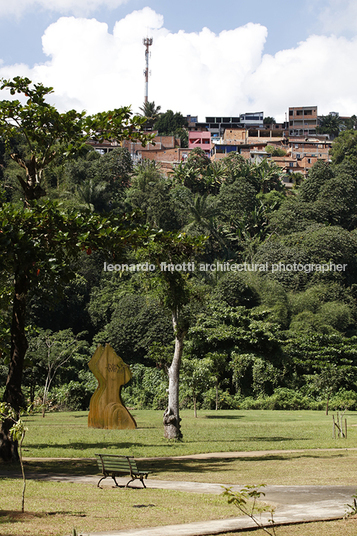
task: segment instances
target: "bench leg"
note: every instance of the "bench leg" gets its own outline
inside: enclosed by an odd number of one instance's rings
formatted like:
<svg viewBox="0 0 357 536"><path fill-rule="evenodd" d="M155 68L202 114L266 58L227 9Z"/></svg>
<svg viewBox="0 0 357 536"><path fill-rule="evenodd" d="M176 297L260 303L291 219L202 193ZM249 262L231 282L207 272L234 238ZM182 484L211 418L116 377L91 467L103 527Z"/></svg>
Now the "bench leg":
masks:
<svg viewBox="0 0 357 536"><path fill-rule="evenodd" d="M100 487L100 485L99 485L101 481L105 479L107 476L106 475L104 476L98 481L97 486L98 487Z"/></svg>
<svg viewBox="0 0 357 536"><path fill-rule="evenodd" d="M125 487L130 487L129 484L135 480L138 479L140 480L144 488L146 488L146 486L143 480L143 477L135 477L128 481L128 482Z"/></svg>

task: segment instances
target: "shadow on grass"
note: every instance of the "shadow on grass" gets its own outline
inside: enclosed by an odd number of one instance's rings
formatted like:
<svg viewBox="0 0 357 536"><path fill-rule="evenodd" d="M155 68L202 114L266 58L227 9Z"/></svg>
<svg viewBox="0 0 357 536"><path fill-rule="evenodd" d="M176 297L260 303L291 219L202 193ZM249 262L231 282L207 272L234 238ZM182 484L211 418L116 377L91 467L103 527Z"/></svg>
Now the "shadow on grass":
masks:
<svg viewBox="0 0 357 536"><path fill-rule="evenodd" d="M99 450L124 449L128 450L134 447L146 447L147 445L143 443L139 443L135 441L129 442L113 441L111 442L106 440L105 442L90 442L86 441L85 443L81 442L57 443L51 444L45 443L41 443L37 442L32 444L28 444L24 450L25 454L27 450L33 450L53 448L58 449L73 449L81 451L89 450L94 449Z"/></svg>
<svg viewBox="0 0 357 536"><path fill-rule="evenodd" d="M312 452L296 453L289 453L287 450L286 454L272 454L253 456L247 456L232 458L226 458L186 459L174 459L174 458L138 460L138 468L147 470L157 477L166 473L180 473L201 474L228 472L234 472L239 471L239 466L243 464L255 464L258 462L289 462L308 458L317 460L322 459L344 458L344 453L316 453ZM89 476L95 476L100 474L96 460L46 460L38 460L25 461L25 470L27 478L34 478L44 475L49 478L52 475ZM21 473L19 464L0 464L0 477L21 478ZM127 489L144 489L131 486Z"/></svg>
<svg viewBox="0 0 357 536"><path fill-rule="evenodd" d="M245 417L242 415L205 415L204 418L207 419L217 419L222 421L225 420L233 420L242 419Z"/></svg>
<svg viewBox="0 0 357 536"><path fill-rule="evenodd" d="M270 437L264 436L252 436L254 437L245 438L244 441L262 441L266 442L275 441L281 442L286 441L295 441L293 440L300 441L305 441L312 438L299 438L297 439L292 437L288 437L272 436L274 437L268 436Z"/></svg>
<svg viewBox="0 0 357 536"><path fill-rule="evenodd" d="M241 438L221 439L211 439L207 440L207 438L197 439L198 438L188 440L184 439L183 443L192 444L206 443L212 444L216 443L221 444L228 444L232 443L237 444L242 443L246 443L250 441L264 442L268 443L270 442L274 442L299 441L307 441L313 439L308 437L302 438L284 437L276 436L272 437L268 436L264 436L260 437L259 436L255 437L245 437ZM238 448L235 450L239 450Z"/></svg>
<svg viewBox="0 0 357 536"><path fill-rule="evenodd" d="M86 514L83 512L65 511L43 512L34 512L28 511L22 512L19 510L0 510L0 524L10 521L11 522L21 522L35 518L45 518L49 516L63 515L67 516L78 517L86 517Z"/></svg>
<svg viewBox="0 0 357 536"><path fill-rule="evenodd" d="M163 473L185 473L198 474L226 472L239 470L239 465L244 463L255 464L258 462L267 462L282 461L289 462L295 460L307 458L316 459L330 459L334 457L338 457L342 458L343 454L334 455L324 454L326 455L302 454L271 455L251 456L232 458L208 458L203 460L199 459L181 460L176 459L154 460L148 460L144 466L157 476Z"/></svg>

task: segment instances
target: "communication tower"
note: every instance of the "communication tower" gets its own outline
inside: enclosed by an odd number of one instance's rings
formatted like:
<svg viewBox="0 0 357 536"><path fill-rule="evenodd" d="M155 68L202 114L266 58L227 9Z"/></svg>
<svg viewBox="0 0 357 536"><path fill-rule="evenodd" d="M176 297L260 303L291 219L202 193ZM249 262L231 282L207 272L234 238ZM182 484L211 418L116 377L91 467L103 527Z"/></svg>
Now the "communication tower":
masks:
<svg viewBox="0 0 357 536"><path fill-rule="evenodd" d="M145 95L144 102L147 103L148 101L148 89L149 69L149 48L152 44L153 43L153 39L148 37L143 39L143 43L145 47L145 57L146 67L144 72L145 78Z"/></svg>

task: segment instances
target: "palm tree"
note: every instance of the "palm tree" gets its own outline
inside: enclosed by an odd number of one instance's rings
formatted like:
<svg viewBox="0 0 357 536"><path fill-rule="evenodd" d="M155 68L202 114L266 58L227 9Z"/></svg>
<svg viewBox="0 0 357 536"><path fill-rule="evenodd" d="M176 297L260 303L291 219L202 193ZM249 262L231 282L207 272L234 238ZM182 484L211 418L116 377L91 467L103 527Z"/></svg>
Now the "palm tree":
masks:
<svg viewBox="0 0 357 536"><path fill-rule="evenodd" d="M143 106L139 108L143 114L139 114L143 116L147 119L145 126L146 128L150 128L151 129L158 118L160 114L161 106L156 106L154 101L150 102L144 102Z"/></svg>
<svg viewBox="0 0 357 536"><path fill-rule="evenodd" d="M211 232L213 229L213 219L217 212L214 204L214 200L211 196L207 196L207 194L201 195L197 193L189 202L186 207L189 213L189 223L185 226L184 231L189 232L195 230L202 234L202 232Z"/></svg>
<svg viewBox="0 0 357 536"><path fill-rule="evenodd" d="M95 184L92 179L88 179L81 184L77 186L76 192L76 196L83 205L88 207L91 211L98 210L100 206L105 205L106 200L106 196L107 184L102 182Z"/></svg>
<svg viewBox="0 0 357 536"><path fill-rule="evenodd" d="M218 214L218 209L216 205L214 196L205 194L196 193L193 198L185 200L184 204L188 214L188 222L183 229L187 234L195 236L202 235L208 236L208 240L207 244L210 249L211 253L217 249L217 245L225 251L227 251L227 246L222 235L217 225L216 218Z"/></svg>

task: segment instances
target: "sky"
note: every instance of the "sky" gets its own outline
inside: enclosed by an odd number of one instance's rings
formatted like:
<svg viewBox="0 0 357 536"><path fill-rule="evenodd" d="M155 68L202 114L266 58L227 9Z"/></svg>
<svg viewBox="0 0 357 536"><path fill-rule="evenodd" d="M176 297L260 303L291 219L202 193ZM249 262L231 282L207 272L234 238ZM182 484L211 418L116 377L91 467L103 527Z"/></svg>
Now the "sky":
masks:
<svg viewBox="0 0 357 536"><path fill-rule="evenodd" d="M130 105L134 113L139 112L145 97L145 49L142 38L153 37L149 62L149 100L161 106L161 111L171 110L196 116L203 122L206 116L236 116L242 113L264 111L264 115L283 121L289 106L318 106L318 115L325 115L332 111L345 115L357 114L357 0L237 0L179 0L0 0L0 78L26 76L32 80L54 88L55 92L51 98L60 111L75 109L93 113ZM0 98L8 98L8 93L1 91Z"/></svg>

